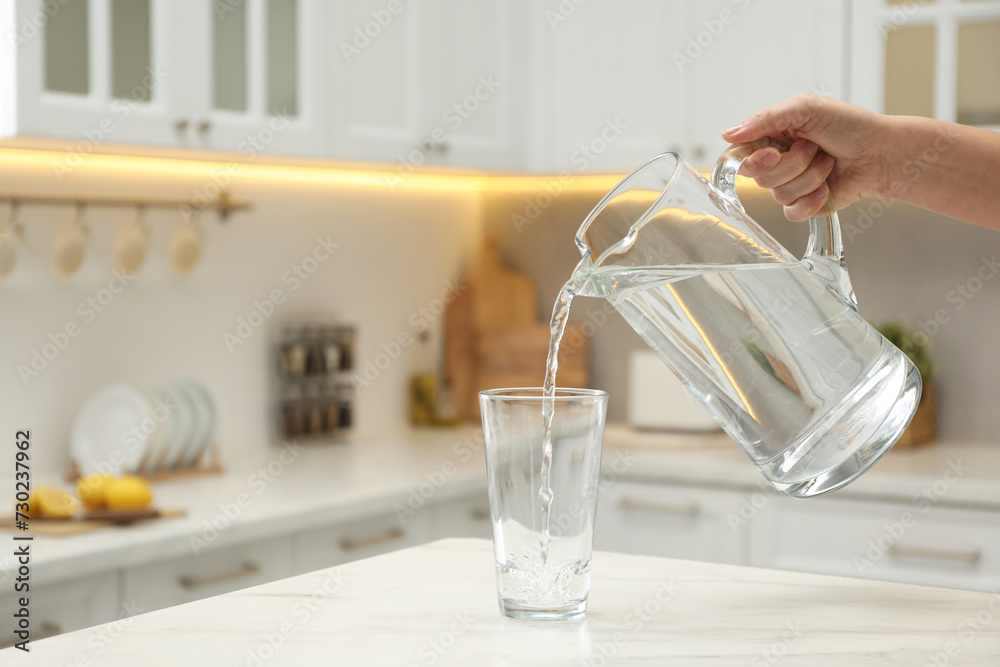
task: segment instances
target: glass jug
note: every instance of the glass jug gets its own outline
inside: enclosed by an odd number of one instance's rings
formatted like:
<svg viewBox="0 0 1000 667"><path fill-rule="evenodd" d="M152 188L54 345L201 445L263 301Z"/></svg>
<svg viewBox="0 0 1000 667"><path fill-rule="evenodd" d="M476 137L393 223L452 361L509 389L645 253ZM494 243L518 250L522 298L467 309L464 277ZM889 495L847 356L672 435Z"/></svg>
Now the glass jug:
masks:
<svg viewBox="0 0 1000 667"><path fill-rule="evenodd" d="M779 491L794 497L810 497L839 488L863 473L896 442L915 412L921 389L920 374L908 358L860 316L844 260L838 219L835 213L811 219L809 243L803 259L799 261L745 213L736 193L735 178L741 162L764 143L787 149L785 140L771 139L732 147L719 159L710 182L673 152L658 156L623 180L597 206L581 225L575 240L583 256L572 281L576 295L606 297L696 397Z"/></svg>

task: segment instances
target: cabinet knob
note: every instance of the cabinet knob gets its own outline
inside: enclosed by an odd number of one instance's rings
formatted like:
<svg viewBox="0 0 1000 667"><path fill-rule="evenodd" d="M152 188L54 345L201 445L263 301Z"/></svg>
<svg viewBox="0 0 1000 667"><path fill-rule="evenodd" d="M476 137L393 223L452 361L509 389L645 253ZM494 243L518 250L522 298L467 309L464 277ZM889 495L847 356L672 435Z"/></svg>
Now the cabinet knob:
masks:
<svg viewBox="0 0 1000 667"><path fill-rule="evenodd" d="M199 122L197 129L199 133L204 133L208 132L211 128L211 122L208 120L203 120Z"/></svg>
<svg viewBox="0 0 1000 667"><path fill-rule="evenodd" d="M186 131L190 125L190 121L184 118L175 120L175 130L182 133Z"/></svg>
<svg viewBox="0 0 1000 667"><path fill-rule="evenodd" d="M703 160L706 156L706 151L705 147L701 146L696 146L693 151L693 155L696 160Z"/></svg>

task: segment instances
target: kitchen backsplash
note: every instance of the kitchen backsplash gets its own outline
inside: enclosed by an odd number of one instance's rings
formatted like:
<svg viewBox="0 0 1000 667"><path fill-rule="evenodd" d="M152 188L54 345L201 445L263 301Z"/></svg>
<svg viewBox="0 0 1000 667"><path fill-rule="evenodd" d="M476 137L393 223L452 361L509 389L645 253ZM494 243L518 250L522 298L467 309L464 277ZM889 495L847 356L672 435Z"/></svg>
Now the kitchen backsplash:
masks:
<svg viewBox="0 0 1000 667"><path fill-rule="evenodd" d="M279 325L285 313L315 310L336 313L337 320L357 326L355 367L364 381L357 394L357 428L405 424L407 383L413 350L398 343L429 327L438 346L442 296L454 290L482 230L479 189L442 180L415 179L392 190L377 177L339 179L326 171L239 168L234 176L217 163L124 160L117 166L83 164L58 175L49 161L12 159L7 151L0 152L0 191L186 198L210 189L224 177L232 193L254 205L221 224L211 212L200 215L208 242L204 261L187 277L172 276L163 257L171 232L183 223L179 211L148 211L154 247L147 265L133 279L116 278L111 272L110 253L116 234L135 217L135 210L85 209L91 251L80 273L65 281L54 277L46 264L57 230L73 218L73 207L21 206L28 249L16 274L0 285L0 310L4 315L0 361L4 432L32 428L34 464L41 469L65 466L73 416L86 398L108 383L127 381L153 382L182 377L199 377L214 391L221 413L219 441L224 459L244 450L266 446L275 436L272 379ZM0 221L6 222L7 208L0 205Z"/></svg>
<svg viewBox="0 0 1000 667"><path fill-rule="evenodd" d="M932 341L932 360L936 363L940 437L993 442L1000 441L1000 412L996 408L996 378L1000 377L1000 352L996 332L1000 330L1000 234L900 203L867 200L858 203L841 214L848 265L860 305L860 313L875 324L899 318L925 331ZM505 263L530 275L539 286L539 317L546 317L558 291L580 258L572 239L580 223L604 192L567 189L553 198L538 198L535 192L488 192L484 205L486 232L498 237ZM625 322L604 302L583 298L575 301L571 320L589 324L593 334L591 342L592 384L610 392L608 419L625 419L626 412L628 352L645 345ZM807 226L787 222L767 192L751 187L740 192L749 213L794 253L801 257L808 232Z"/></svg>

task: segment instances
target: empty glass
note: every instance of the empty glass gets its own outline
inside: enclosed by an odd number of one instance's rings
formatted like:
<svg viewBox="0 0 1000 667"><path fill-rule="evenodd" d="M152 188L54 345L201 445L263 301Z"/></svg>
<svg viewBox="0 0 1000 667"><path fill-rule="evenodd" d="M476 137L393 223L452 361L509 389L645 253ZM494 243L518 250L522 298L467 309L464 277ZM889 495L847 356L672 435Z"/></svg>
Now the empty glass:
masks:
<svg viewBox="0 0 1000 667"><path fill-rule="evenodd" d="M591 561L607 397L605 392L586 389L557 389L551 432L552 455L549 483L553 495L547 518L541 496L543 445L542 388L484 390L480 394L499 602L502 613L515 619L558 620L580 617L585 612L589 590Z"/></svg>

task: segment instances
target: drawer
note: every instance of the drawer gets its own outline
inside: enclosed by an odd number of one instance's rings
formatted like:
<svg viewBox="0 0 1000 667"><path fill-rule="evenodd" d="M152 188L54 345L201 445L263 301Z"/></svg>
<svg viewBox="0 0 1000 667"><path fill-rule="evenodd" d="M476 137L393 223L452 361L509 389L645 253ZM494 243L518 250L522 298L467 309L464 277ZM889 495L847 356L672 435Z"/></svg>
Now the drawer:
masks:
<svg viewBox="0 0 1000 667"><path fill-rule="evenodd" d="M144 611L151 611L274 581L291 575L291 539L287 537L240 546L208 551L200 555L154 563L125 570L122 576L122 599L132 601Z"/></svg>
<svg viewBox="0 0 1000 667"><path fill-rule="evenodd" d="M310 572L424 543L430 540L429 519L430 508L425 508L407 517L406 522L401 522L395 513L383 514L301 533L293 536L294 569L296 573Z"/></svg>
<svg viewBox="0 0 1000 667"><path fill-rule="evenodd" d="M753 525L753 564L759 566L991 592L1000 588L1000 523L996 513L913 504L882 503L827 499L800 501L783 498L773 498Z"/></svg>
<svg viewBox="0 0 1000 667"><path fill-rule="evenodd" d="M477 538L492 539L492 526L490 516L490 507L487 493L479 496L448 502L431 508L431 539L458 538Z"/></svg>
<svg viewBox="0 0 1000 667"><path fill-rule="evenodd" d="M747 560L746 549L750 539L746 532L730 526L727 518L737 512L743 495L735 491L635 482L618 482L600 490L595 536L595 548L616 552L735 564L743 564Z"/></svg>
<svg viewBox="0 0 1000 667"><path fill-rule="evenodd" d="M27 594L8 593L0 597L0 608L3 612L5 621L0 638L0 648L12 646L19 640L13 635L12 614L20 607L17 603L19 597L26 594L30 600L31 641L36 641L51 636L113 621L118 618L118 573L109 573L80 580L38 587L33 586Z"/></svg>

